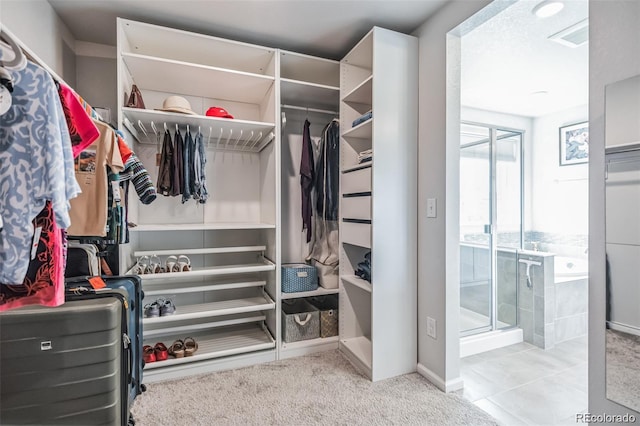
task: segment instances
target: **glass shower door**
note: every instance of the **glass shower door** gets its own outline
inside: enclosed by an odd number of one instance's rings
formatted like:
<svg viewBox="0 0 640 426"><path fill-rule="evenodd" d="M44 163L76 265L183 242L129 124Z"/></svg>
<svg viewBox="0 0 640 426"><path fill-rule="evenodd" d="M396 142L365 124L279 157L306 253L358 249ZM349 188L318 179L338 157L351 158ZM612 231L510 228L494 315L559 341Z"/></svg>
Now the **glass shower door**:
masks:
<svg viewBox="0 0 640 426"><path fill-rule="evenodd" d="M490 330L492 325L492 262L491 207L492 193L491 189L492 163L491 137L489 128L462 123L461 134L460 159L460 282L460 329L462 336Z"/></svg>

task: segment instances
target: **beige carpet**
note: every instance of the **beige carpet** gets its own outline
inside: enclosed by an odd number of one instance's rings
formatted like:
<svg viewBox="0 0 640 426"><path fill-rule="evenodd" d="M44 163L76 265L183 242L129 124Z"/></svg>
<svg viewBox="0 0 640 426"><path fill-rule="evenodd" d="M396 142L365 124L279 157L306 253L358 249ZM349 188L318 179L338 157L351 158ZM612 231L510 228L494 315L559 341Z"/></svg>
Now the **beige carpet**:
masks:
<svg viewBox="0 0 640 426"><path fill-rule="evenodd" d="M373 383L358 373L337 350L268 363L240 369L190 377L183 379L148 384L146 392L136 398L132 410L137 426L176 425L311 425L317 424L368 425L498 425L491 417L471 403L454 394L445 394L416 373Z"/></svg>
<svg viewBox="0 0 640 426"><path fill-rule="evenodd" d="M607 382L606 393L607 398L617 402L636 411L640 411L640 337L630 334L609 329L606 332L606 380Z"/></svg>

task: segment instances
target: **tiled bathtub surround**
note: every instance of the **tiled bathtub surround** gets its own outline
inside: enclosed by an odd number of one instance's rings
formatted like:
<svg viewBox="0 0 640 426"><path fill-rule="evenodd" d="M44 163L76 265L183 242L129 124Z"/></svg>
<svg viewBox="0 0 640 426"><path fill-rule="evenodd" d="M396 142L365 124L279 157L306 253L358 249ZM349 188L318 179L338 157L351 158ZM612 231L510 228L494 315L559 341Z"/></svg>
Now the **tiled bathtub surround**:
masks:
<svg viewBox="0 0 640 426"><path fill-rule="evenodd" d="M522 328L525 341L544 349L552 348L555 344L587 334L588 282L587 277L564 278L557 281L554 273L555 254L524 250L517 252L504 249L497 252L496 288L497 294L497 312L499 324L503 327L507 325L517 325ZM489 314L490 300L488 262L488 248L480 246L461 244L461 303L462 307L484 315ZM527 286L527 265L517 259L539 262L541 265L531 265L529 271L532 287Z"/></svg>
<svg viewBox="0 0 640 426"><path fill-rule="evenodd" d="M584 256L588 246L588 235L580 234L561 234L529 230L524 232L524 247L528 250L544 252L567 256L572 256L579 257ZM515 232L511 233L500 233L497 235L499 247L510 247L517 248L520 243L520 233ZM465 234L462 238L463 241L488 245L488 234Z"/></svg>

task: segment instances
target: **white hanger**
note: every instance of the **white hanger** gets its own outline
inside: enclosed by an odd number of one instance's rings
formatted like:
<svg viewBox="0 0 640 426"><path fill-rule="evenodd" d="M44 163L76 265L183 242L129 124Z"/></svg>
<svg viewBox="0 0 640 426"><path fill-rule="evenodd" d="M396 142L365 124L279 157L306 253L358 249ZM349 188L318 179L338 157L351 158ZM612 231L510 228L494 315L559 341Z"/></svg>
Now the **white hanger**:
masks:
<svg viewBox="0 0 640 426"><path fill-rule="evenodd" d="M158 134L158 130L153 121L151 121L151 127L153 131L157 138Z"/></svg>
<svg viewBox="0 0 640 426"><path fill-rule="evenodd" d="M243 130L240 130L240 134L236 140L234 144L234 148L236 148L239 142L242 137L243 133Z"/></svg>
<svg viewBox="0 0 640 426"><path fill-rule="evenodd" d="M212 128L210 125L210 131L209 136L207 142L207 147L209 147L210 143L210 141L212 133Z"/></svg>
<svg viewBox="0 0 640 426"><path fill-rule="evenodd" d="M188 123L187 126L187 133L190 133L190 127Z"/></svg>
<svg viewBox="0 0 640 426"><path fill-rule="evenodd" d="M175 123L176 133L179 133L179 130L177 122L176 125Z"/></svg>
<svg viewBox="0 0 640 426"><path fill-rule="evenodd" d="M229 142L233 133L233 131L231 128L230 131L229 135L225 144L225 146L226 148L229 144Z"/></svg>
<svg viewBox="0 0 640 426"><path fill-rule="evenodd" d="M223 135L223 130L224 132L223 128L220 129L221 131L216 144L216 150L218 149L220 141Z"/></svg>
<svg viewBox="0 0 640 426"><path fill-rule="evenodd" d="M164 129L166 133L168 130L168 128L166 122L162 123L164 124Z"/></svg>
<svg viewBox="0 0 640 426"><path fill-rule="evenodd" d="M258 137L253 143L250 148L250 150L254 150L253 149L260 140L262 140L263 132L259 132L259 136Z"/></svg>
<svg viewBox="0 0 640 426"><path fill-rule="evenodd" d="M12 60L4 60L0 61L0 65L8 69L17 70L25 69L23 68L27 65L27 60L25 55L15 39L6 31L3 27L0 31L0 37L5 40L12 50L15 56Z"/></svg>
<svg viewBox="0 0 640 426"><path fill-rule="evenodd" d="M138 123L138 126L144 134L146 138L147 136L148 138L148 133L145 127L141 121L142 120L138 120L137 125Z"/></svg>
<svg viewBox="0 0 640 426"><path fill-rule="evenodd" d="M245 142L242 147L243 150L247 148L248 145L252 142L254 135L254 131L251 131L251 135L250 136Z"/></svg>

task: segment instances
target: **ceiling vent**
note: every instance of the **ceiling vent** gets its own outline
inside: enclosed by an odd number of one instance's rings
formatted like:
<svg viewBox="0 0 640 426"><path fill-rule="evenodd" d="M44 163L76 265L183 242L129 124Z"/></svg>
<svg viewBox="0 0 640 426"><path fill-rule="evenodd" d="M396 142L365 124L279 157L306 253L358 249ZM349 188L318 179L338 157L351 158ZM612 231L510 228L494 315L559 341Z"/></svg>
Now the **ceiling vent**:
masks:
<svg viewBox="0 0 640 426"><path fill-rule="evenodd" d="M549 39L569 47L574 48L581 46L588 42L589 34L588 18L587 18L549 37Z"/></svg>

